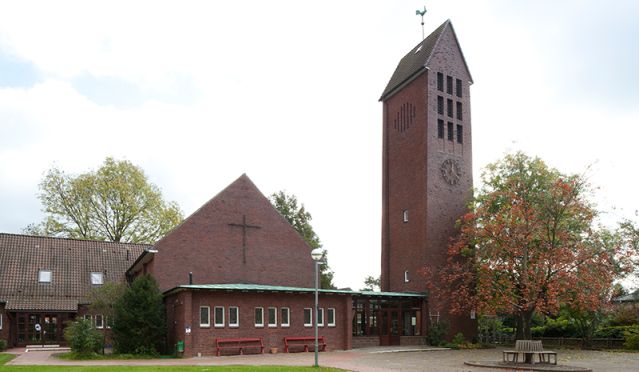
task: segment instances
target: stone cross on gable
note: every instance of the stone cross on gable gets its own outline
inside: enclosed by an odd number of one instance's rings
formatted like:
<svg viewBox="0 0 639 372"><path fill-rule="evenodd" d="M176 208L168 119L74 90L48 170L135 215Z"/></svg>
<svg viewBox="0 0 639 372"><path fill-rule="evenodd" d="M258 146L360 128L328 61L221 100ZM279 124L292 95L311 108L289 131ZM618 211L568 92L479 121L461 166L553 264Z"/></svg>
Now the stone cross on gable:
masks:
<svg viewBox="0 0 639 372"><path fill-rule="evenodd" d="M259 226L251 225L247 224L246 219L246 215L243 215L243 220L241 224L233 223L229 223L229 226L242 228L243 238L242 246L243 254L243 262L245 265L246 261L246 257L247 239L247 230L250 228L258 229L262 228Z"/></svg>

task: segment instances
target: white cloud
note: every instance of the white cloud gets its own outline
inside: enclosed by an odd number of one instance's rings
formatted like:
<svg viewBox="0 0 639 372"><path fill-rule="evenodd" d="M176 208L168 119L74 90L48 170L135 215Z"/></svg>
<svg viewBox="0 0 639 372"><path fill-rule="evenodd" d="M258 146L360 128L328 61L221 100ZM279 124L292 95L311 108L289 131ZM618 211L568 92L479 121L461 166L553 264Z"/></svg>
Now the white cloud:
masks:
<svg viewBox="0 0 639 372"><path fill-rule="evenodd" d="M0 49L32 63L44 74L44 81L30 88L0 88L0 172L5 198L20 199L32 212L0 220L0 230L14 231L40 217L34 193L41 176L53 163L72 173L98 166L106 156L126 158L141 166L163 190L167 199L176 200L189 214L245 171L266 194L282 189L295 193L313 215L316 229L328 251L338 285L359 288L364 277L380 272L381 206L381 105L377 101L399 59L418 42L422 31L413 10L423 7L423 2L313 2L141 2L5 2L0 17ZM475 80L472 93L475 174L485 164L500 157L504 151L521 149L540 156L563 171L578 172L596 161L592 182L601 186L598 199L603 206L613 205L633 212L639 204L632 188L636 180L632 154L638 112L634 109L611 110L606 100L594 105L566 95L557 58L568 58L546 44L553 31L567 41L577 42L579 22L560 12L562 23L546 31L542 15L524 16L529 10L511 2L437 1L428 4L426 32L451 17ZM74 88L74 79L87 75L117 79L135 85L144 99L130 107L95 103ZM194 98L179 100L182 88ZM181 81L192 82L193 87L180 87ZM636 76L625 83L637 85ZM598 7L593 1L581 7Z"/></svg>

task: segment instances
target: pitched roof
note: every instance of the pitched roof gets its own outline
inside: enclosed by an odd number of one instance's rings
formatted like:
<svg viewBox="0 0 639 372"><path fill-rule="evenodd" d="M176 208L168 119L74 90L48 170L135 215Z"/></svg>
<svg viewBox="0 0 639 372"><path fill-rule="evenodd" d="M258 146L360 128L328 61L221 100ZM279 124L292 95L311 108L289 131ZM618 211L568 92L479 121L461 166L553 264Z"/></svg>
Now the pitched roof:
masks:
<svg viewBox="0 0 639 372"><path fill-rule="evenodd" d="M383 92L379 100L382 101L389 97L398 88L402 85L412 80L426 70L429 61L439 41L441 36L448 27L452 31L456 41L457 39L450 20L447 20L408 52L400 61L396 69ZM461 56L467 71L469 71L462 53Z"/></svg>
<svg viewBox="0 0 639 372"><path fill-rule="evenodd" d="M181 285L165 292L166 294L182 290L205 290L255 292L281 292L304 293L312 293L316 290L313 288L278 286L240 283L242 284L207 284L185 285ZM423 298L427 296L423 293L405 292L385 292L363 291L356 291L344 289L319 289L319 293L332 294L340 294L357 295L373 297L412 297Z"/></svg>
<svg viewBox="0 0 639 372"><path fill-rule="evenodd" d="M45 237L0 233L0 302L6 302L5 308L9 310L25 310L76 311L78 303L83 303L92 287L90 280L90 272L102 272L104 282L122 282L125 278L124 273L142 252L151 246L145 245ZM38 270L52 270L52 279L50 283L39 283L38 278Z"/></svg>
<svg viewBox="0 0 639 372"><path fill-rule="evenodd" d="M639 302L639 290L637 290L633 292L632 293L617 297L613 299L613 302Z"/></svg>

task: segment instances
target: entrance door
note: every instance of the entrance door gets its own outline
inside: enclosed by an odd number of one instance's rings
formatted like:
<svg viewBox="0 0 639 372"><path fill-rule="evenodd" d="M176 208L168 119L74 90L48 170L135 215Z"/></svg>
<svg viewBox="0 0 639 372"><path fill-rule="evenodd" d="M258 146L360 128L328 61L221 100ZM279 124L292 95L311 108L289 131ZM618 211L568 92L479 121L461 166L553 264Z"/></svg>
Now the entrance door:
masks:
<svg viewBox="0 0 639 372"><path fill-rule="evenodd" d="M31 313L16 313L15 322L17 330L13 337L15 346L22 346L32 344L58 344L63 342L63 331L61 326L67 318L67 314L53 314ZM36 325L39 325L40 331L36 330Z"/></svg>
<svg viewBox="0 0 639 372"><path fill-rule="evenodd" d="M400 313L398 309L384 309L380 311L380 316L381 320L380 325L380 346L387 346L400 345Z"/></svg>

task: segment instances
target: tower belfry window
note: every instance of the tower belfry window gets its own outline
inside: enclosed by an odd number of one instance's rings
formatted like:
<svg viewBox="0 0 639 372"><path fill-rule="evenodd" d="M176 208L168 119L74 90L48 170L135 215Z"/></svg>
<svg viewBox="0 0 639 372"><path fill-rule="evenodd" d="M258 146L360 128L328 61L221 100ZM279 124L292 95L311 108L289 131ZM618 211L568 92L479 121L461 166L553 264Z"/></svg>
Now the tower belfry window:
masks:
<svg viewBox="0 0 639 372"><path fill-rule="evenodd" d="M439 72L437 74L437 90L443 92L444 88L444 78L443 73Z"/></svg>
<svg viewBox="0 0 639 372"><path fill-rule="evenodd" d="M444 120L440 119L438 119L438 126L437 128L438 138L443 139L444 137L445 128L444 125Z"/></svg>
<svg viewBox="0 0 639 372"><path fill-rule="evenodd" d="M447 76L447 93L449 94L453 94L453 78L451 76Z"/></svg>
<svg viewBox="0 0 639 372"><path fill-rule="evenodd" d="M463 120L463 117L462 102L457 101L459 102L456 102L457 114L457 119L459 120Z"/></svg>
<svg viewBox="0 0 639 372"><path fill-rule="evenodd" d="M453 100L451 99L447 99L447 112L448 116L452 118L453 116Z"/></svg>
<svg viewBox="0 0 639 372"><path fill-rule="evenodd" d="M462 81L460 79L456 79L456 93L457 97L462 97Z"/></svg>
<svg viewBox="0 0 639 372"><path fill-rule="evenodd" d="M463 142L463 129L462 125L457 125L457 143L462 144Z"/></svg>
<svg viewBox="0 0 639 372"><path fill-rule="evenodd" d="M444 99L442 96L438 96L437 99L437 108L438 114L444 115Z"/></svg>
<svg viewBox="0 0 639 372"><path fill-rule="evenodd" d="M447 125L447 129L448 133L447 137L449 141L453 141L454 137L453 128L453 124L452 122L448 122Z"/></svg>

